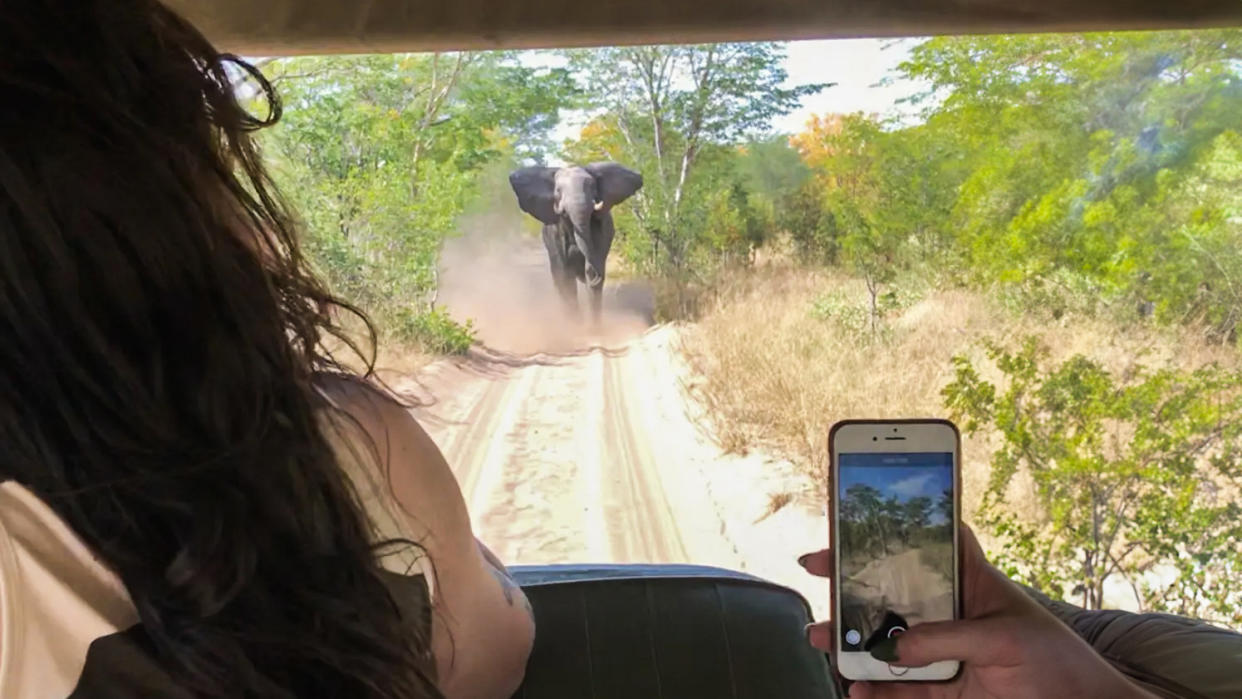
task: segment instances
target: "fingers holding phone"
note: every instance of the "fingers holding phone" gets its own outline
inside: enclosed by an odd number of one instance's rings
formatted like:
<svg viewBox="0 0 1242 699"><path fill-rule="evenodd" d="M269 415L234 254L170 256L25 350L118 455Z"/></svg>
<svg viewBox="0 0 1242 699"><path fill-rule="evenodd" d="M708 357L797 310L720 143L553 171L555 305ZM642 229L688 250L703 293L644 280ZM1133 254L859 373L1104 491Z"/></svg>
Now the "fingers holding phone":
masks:
<svg viewBox="0 0 1242 699"><path fill-rule="evenodd" d="M802 556L798 562L810 573L832 579L833 621L808 625L807 638L812 645L833 653L837 670L846 681L851 699L959 699L1000 696L1027 699L1052 696L1115 697L1119 699L1155 699L1100 657L1088 644L988 562L970 528L960 524L960 443L952 423L933 421L848 421L834 426L830 438L830 548Z"/></svg>

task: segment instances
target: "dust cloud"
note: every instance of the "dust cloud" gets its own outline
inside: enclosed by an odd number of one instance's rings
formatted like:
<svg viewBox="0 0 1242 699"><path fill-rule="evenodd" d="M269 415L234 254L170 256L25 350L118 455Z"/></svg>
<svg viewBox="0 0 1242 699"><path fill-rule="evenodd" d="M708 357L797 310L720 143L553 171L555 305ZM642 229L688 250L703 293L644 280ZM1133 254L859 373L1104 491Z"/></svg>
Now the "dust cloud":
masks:
<svg viewBox="0 0 1242 699"><path fill-rule="evenodd" d="M579 310L573 315L566 310L553 285L547 257L533 221L527 222L511 193L506 190L504 195L488 196L486 210L465 215L460 224L461 234L446 241L440 257L438 302L460 323L472 319L480 341L490 349L519 355L576 353L600 346L616 346L643 333L652 323L655 303L648 287L637 282L606 283L602 316L598 328L589 319L589 294L585 286L579 283Z"/></svg>

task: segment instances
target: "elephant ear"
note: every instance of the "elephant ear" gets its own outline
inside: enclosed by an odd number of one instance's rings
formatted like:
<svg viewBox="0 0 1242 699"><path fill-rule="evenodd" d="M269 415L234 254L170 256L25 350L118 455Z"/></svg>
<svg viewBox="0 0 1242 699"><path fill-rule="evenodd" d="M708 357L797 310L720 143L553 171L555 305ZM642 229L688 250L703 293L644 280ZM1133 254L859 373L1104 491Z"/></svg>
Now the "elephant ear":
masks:
<svg viewBox="0 0 1242 699"><path fill-rule="evenodd" d="M641 188L643 184L642 175L614 162L598 162L584 166L596 180L598 198L608 207L615 206L631 196Z"/></svg>
<svg viewBox="0 0 1242 699"><path fill-rule="evenodd" d="M541 166L532 166L513 171L509 177L510 184L516 195L521 209L545 224L557 224L558 218L554 210L554 196L556 168Z"/></svg>

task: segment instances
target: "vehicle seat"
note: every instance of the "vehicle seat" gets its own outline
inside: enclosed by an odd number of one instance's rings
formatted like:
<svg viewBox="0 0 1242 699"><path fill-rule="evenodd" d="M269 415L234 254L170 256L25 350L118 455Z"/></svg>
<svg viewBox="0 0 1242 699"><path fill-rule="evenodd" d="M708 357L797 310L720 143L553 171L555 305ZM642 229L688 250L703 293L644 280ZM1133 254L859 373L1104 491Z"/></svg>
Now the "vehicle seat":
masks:
<svg viewBox="0 0 1242 699"><path fill-rule="evenodd" d="M640 697L679 699L834 699L838 697L826 657L808 646L802 629L812 618L807 602L795 591L745 574L710 567L687 565L563 565L511 567L511 572L527 594L536 616L536 638L525 680L514 699L629 699Z"/></svg>

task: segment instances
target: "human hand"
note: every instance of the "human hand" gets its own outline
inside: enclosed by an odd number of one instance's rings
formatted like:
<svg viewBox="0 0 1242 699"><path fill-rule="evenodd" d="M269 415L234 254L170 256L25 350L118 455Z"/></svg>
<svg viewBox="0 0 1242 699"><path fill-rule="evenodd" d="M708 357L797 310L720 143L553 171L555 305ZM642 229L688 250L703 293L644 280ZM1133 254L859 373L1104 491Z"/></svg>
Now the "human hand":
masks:
<svg viewBox="0 0 1242 699"><path fill-rule="evenodd" d="M1083 640L988 562L970 528L960 525L964 619L916 624L904 633L877 644L870 653L877 659L909 667L921 667L940 660L962 660L961 673L950 682L856 682L849 688L850 699L978 699L991 698L1018 699L1052 697L1097 697L1101 699L1155 699L1108 664ZM798 562L813 575L831 578L834 561L830 548L802 556ZM808 625L807 634L812 646L832 652L835 636L831 621Z"/></svg>

